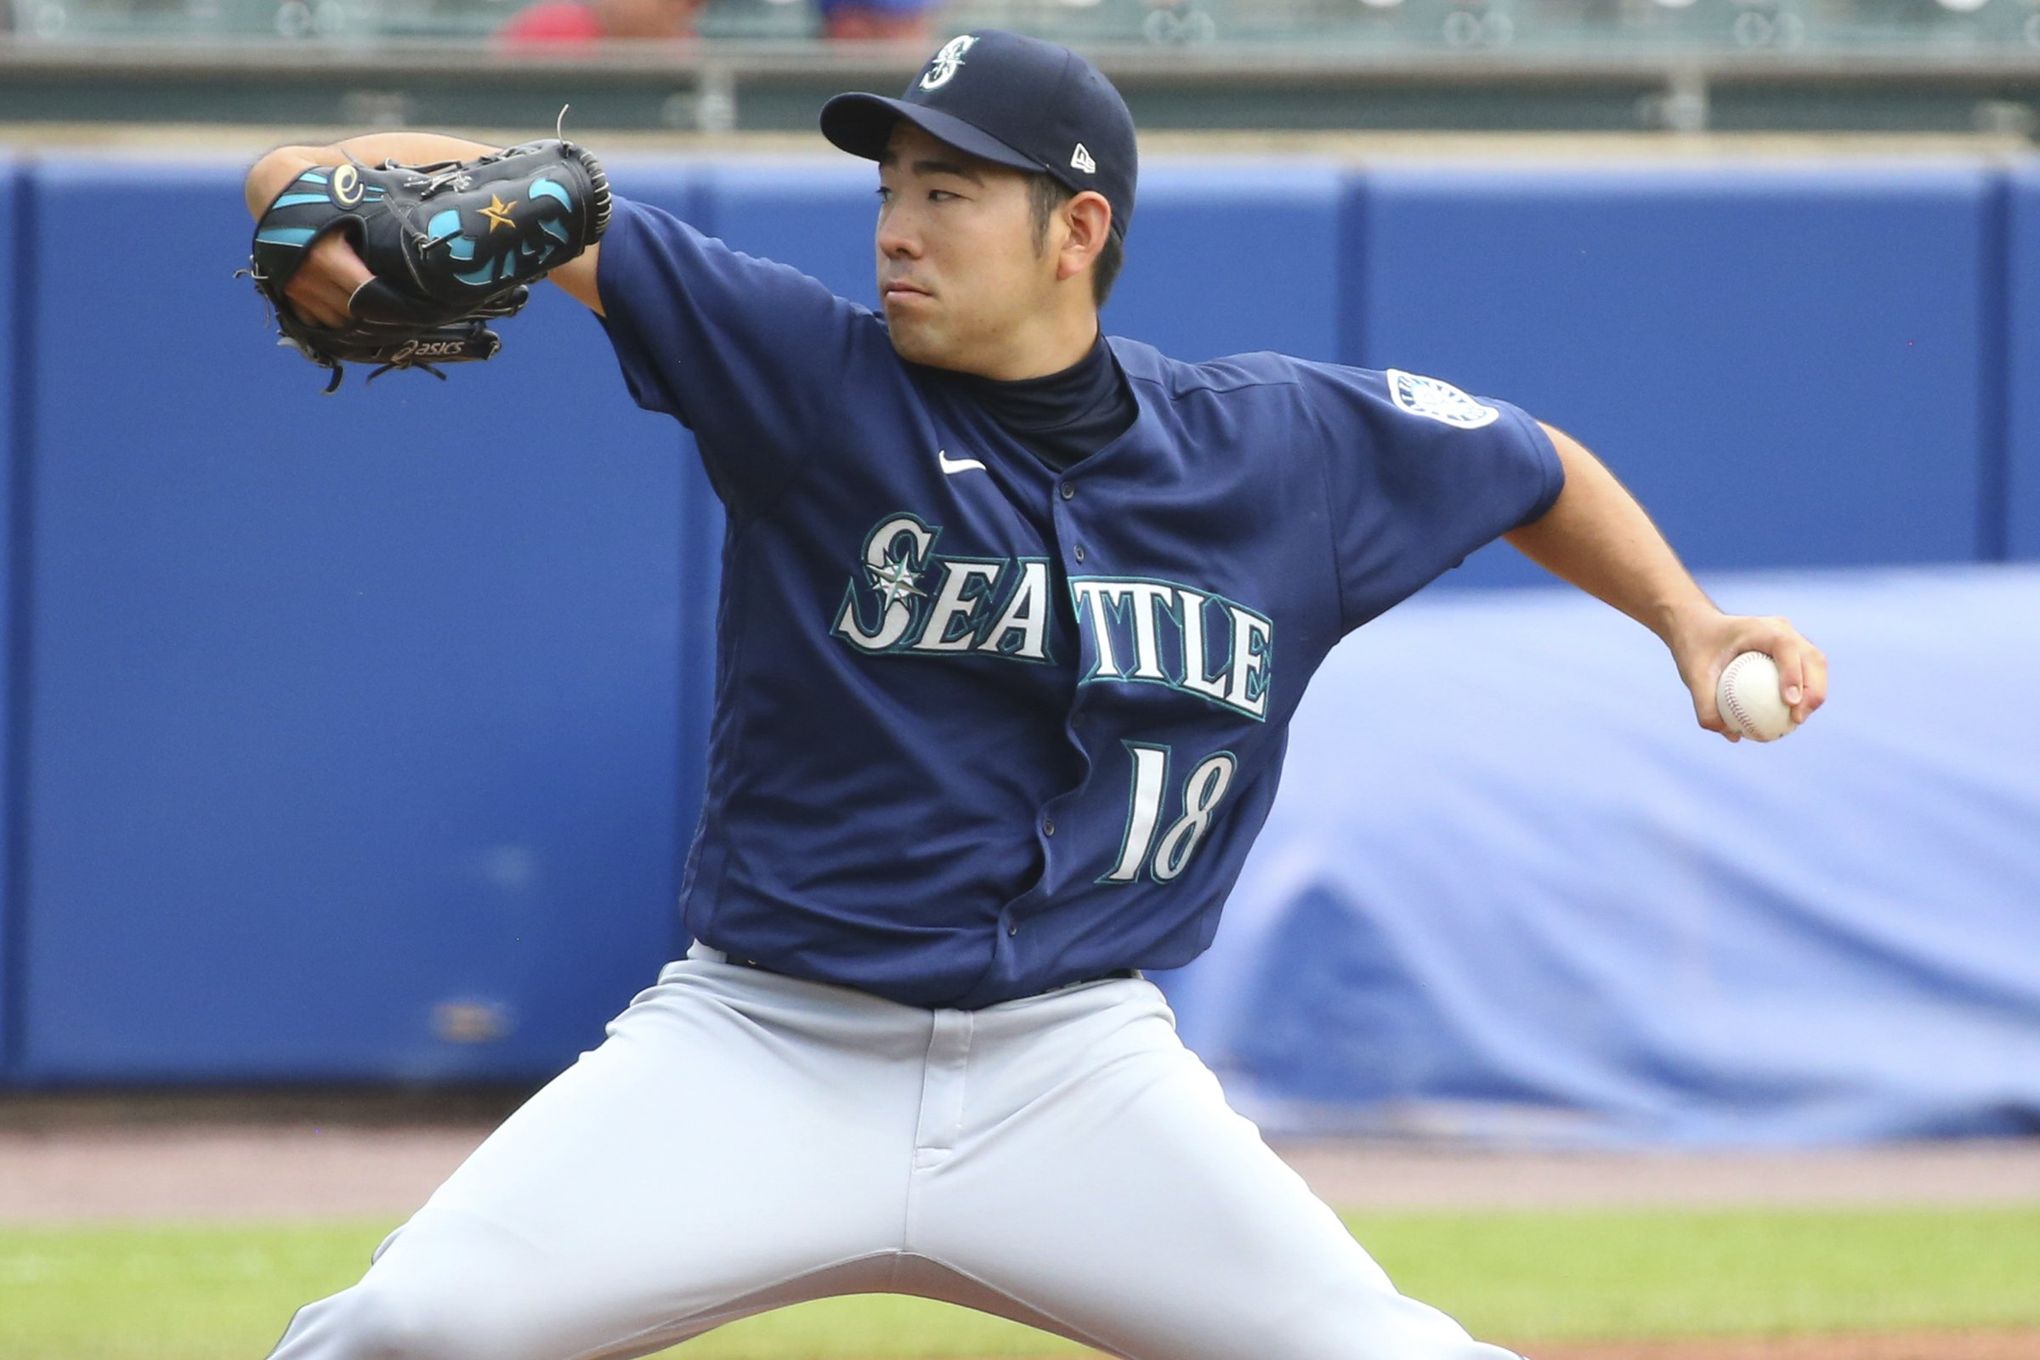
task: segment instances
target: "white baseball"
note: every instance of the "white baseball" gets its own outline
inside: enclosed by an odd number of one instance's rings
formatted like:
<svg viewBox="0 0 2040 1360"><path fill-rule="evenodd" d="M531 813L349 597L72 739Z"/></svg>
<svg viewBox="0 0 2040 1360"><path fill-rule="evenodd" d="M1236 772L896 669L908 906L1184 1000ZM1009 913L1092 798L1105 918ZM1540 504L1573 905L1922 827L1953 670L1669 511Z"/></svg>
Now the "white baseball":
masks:
<svg viewBox="0 0 2040 1360"><path fill-rule="evenodd" d="M1782 696L1779 672L1773 658L1762 652L1746 651L1733 658L1723 670L1717 686L1717 704L1725 722L1731 731L1758 741L1773 741L1791 732L1797 726Z"/></svg>

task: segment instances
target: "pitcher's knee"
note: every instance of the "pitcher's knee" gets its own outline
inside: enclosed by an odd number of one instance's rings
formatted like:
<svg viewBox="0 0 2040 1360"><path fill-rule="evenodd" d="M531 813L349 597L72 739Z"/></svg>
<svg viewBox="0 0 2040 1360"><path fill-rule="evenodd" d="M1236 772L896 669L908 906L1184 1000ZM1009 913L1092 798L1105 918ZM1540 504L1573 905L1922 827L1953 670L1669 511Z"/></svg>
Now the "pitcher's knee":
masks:
<svg viewBox="0 0 2040 1360"><path fill-rule="evenodd" d="M1384 1279L1382 1287L1365 1286L1339 1291L1319 1301L1322 1307L1300 1307L1266 1328L1269 1336L1256 1353L1270 1360L1408 1360L1519 1360L1509 1351L1474 1339L1457 1321L1436 1308L1388 1288Z"/></svg>
<svg viewBox="0 0 2040 1360"><path fill-rule="evenodd" d="M505 1353L481 1313L469 1301L456 1297L426 1295L364 1285L356 1287L336 1330L345 1344L332 1352L333 1360L501 1360Z"/></svg>

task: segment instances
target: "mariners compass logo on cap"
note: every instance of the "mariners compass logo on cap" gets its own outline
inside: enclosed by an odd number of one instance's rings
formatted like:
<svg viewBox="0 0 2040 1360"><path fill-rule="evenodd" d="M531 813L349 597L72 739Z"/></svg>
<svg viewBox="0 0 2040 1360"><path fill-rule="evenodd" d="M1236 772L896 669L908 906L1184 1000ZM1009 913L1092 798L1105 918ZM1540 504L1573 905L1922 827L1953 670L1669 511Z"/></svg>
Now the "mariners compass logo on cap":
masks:
<svg viewBox="0 0 2040 1360"><path fill-rule="evenodd" d="M963 56L977 40L975 36L967 34L952 39L935 54L919 83L921 89L934 90L948 83L963 65Z"/></svg>
<svg viewBox="0 0 2040 1360"><path fill-rule="evenodd" d="M903 118L944 143L985 161L1051 177L1074 191L1096 191L1112 206L1112 230L1123 237L1133 213L1138 153L1132 117L1117 90L1089 60L1061 45L1000 30L985 29L951 38L938 49L898 99L867 93L840 94L821 111L821 131L839 148L872 160L881 160L896 124ZM967 63L969 76L957 79Z"/></svg>

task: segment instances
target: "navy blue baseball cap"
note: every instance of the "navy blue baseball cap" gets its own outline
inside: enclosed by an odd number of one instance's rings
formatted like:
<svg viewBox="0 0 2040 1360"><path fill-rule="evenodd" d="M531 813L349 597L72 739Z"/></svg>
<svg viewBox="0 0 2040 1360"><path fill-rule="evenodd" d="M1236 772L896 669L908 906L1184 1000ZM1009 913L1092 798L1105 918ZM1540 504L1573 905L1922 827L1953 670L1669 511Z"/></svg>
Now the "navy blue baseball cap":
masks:
<svg viewBox="0 0 2040 1360"><path fill-rule="evenodd" d="M839 149L878 161L898 119L905 118L939 140L982 159L1026 171L1045 173L1075 191L1096 190L1112 205L1112 230L1123 237L1133 213L1138 156L1132 117L1119 93L1089 60L1058 44L999 30L982 30L952 38L936 52L898 100L868 93L846 93L830 99L820 114L821 131Z"/></svg>

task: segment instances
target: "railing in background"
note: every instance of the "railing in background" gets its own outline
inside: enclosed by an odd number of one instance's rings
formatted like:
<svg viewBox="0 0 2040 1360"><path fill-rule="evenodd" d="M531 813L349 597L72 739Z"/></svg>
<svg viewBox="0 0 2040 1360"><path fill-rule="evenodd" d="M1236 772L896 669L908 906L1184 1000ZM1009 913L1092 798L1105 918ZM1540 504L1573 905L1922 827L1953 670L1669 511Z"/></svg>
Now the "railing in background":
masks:
<svg viewBox="0 0 2040 1360"><path fill-rule="evenodd" d="M902 87L939 33L996 23L1063 39L1087 50L1124 89L1143 128L1984 131L2032 138L2040 122L2040 0L1093 0L964 0L930 9L896 42L825 40L821 6L889 7L912 0L704 0L687 39L509 45L499 32L523 7L508 0L1 0L0 123L235 122L268 125L533 126L569 101L581 128L811 131L820 103L842 89Z"/></svg>
<svg viewBox="0 0 2040 1360"><path fill-rule="evenodd" d="M1015 28L1078 44L1148 43L1161 46L1327 44L1493 50L1513 47L1648 52L1690 48L1849 50L1884 47L1915 53L1923 48L1981 51L2020 43L2040 49L2040 0L951 0L928 6L938 32L993 26ZM10 0L13 29L24 36L51 41L129 40L140 41L264 37L309 42L488 37L526 6L518 0ZM695 32L707 39L802 41L822 33L813 0L706 0L692 21Z"/></svg>

